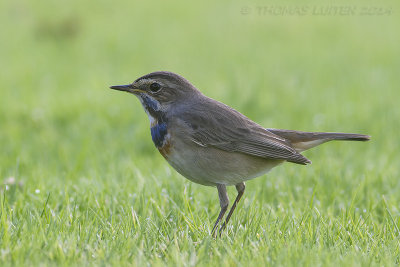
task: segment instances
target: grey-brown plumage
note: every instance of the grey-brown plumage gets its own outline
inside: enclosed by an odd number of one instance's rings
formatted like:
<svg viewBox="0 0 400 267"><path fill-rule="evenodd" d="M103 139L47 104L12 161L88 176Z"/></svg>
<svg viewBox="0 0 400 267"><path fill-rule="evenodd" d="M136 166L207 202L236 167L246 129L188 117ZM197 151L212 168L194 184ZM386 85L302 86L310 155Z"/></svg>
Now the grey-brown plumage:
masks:
<svg viewBox="0 0 400 267"><path fill-rule="evenodd" d="M203 97L195 102L187 112L180 112L179 117L190 125L193 130L191 134L192 140L199 145L206 147L215 147L230 152L237 152L267 159L277 159L284 160L295 163L304 164L310 163L310 161L296 151L286 139L277 135L272 133L246 117L240 113L226 105L207 97Z"/></svg>
<svg viewBox="0 0 400 267"><path fill-rule="evenodd" d="M300 152L313 147L329 141L337 140L346 141L368 141L371 137L366 135L360 134L345 133L325 132L307 132L290 130L274 129L267 129L272 133L286 139L288 141L289 141L296 151Z"/></svg>
<svg viewBox="0 0 400 267"><path fill-rule="evenodd" d="M194 182L217 187L220 201L221 210L212 232L215 233L216 228L227 210L229 203L226 186L235 185L238 195L220 231L222 231L232 214L245 189L245 181L266 173L274 167L286 161L304 165L311 163L301 152L331 140L340 140L363 141L369 140L369 136L358 134L311 132L305 132L289 130L267 129L254 122L239 112L224 104L204 95L188 81L179 75L169 72L154 72L138 78L132 84L110 87L114 89L128 92L137 96L141 102L150 120L151 134L154 144L167 161L182 175Z"/></svg>

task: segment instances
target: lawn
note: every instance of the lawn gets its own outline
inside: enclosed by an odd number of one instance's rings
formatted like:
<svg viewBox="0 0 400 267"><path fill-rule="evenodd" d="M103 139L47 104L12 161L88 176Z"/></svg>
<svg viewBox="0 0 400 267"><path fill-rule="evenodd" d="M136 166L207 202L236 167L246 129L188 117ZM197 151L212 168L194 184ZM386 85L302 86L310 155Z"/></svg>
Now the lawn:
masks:
<svg viewBox="0 0 400 267"><path fill-rule="evenodd" d="M275 1L166 2L122 1L6 1L0 2L0 266L78 266L87 265L118 266L208 266L295 266L299 265L320 266L387 266L400 264L400 156L399 147L400 115L400 33L400 5L394 1L281 2ZM222 237L214 240L209 234L219 211L217 189L191 183L172 169L154 147L151 139L148 120L138 100L133 96L108 89L109 85L129 83L140 76L156 70L169 70L183 75L207 95L228 104L267 128L365 133L373 136L370 142L332 142L304 153L314 164L307 166L285 163L264 176L247 182L245 194ZM235 188L228 189L232 201L236 194Z"/></svg>

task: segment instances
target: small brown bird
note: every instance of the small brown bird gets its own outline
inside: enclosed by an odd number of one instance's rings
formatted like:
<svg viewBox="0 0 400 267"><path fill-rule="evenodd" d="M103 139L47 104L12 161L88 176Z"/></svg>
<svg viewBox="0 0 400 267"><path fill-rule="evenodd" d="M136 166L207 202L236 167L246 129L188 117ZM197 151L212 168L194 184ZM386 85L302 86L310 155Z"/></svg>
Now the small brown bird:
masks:
<svg viewBox="0 0 400 267"><path fill-rule="evenodd" d="M289 130L267 129L254 122L239 112L228 106L204 95L188 81L179 75L169 72L154 72L136 79L133 83L126 85L111 86L110 88L128 92L138 97L150 120L151 134L153 142L159 151L172 167L185 177L194 182L199 184L217 187L221 210L212 230L212 235L216 233L217 226L224 216L229 205L229 201L226 186L235 185L238 194L220 230L222 232L229 220L245 190L245 181L265 174L274 167L286 161L303 165L312 163L307 158L299 153L303 151L332 140L340 140L363 141L369 140L369 136L360 134L315 132L305 132Z"/></svg>

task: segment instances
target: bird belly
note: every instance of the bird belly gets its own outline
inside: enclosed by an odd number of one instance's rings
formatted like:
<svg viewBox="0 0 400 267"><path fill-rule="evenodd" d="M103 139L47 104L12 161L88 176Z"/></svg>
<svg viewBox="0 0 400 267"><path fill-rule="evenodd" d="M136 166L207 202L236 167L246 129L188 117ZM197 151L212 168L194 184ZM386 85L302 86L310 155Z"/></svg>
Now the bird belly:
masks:
<svg viewBox="0 0 400 267"><path fill-rule="evenodd" d="M168 145L162 150L159 149L160 152L173 168L186 178L196 183L213 186L218 184L235 185L242 182L262 175L266 173L276 166L283 162L284 160L268 159L257 157L235 152L228 152L212 147L201 147L193 143L187 143L174 139L174 143L168 142ZM169 152L165 154L164 150Z"/></svg>

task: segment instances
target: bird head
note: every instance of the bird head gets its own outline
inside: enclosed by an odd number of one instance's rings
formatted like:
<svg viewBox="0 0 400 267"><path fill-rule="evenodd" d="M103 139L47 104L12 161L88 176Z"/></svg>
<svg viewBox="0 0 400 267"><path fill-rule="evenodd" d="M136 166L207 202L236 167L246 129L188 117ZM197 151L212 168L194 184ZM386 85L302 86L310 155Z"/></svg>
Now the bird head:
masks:
<svg viewBox="0 0 400 267"><path fill-rule="evenodd" d="M133 83L125 85L118 85L109 87L112 89L123 91L133 94L138 97L148 115L156 119L160 116L181 103L185 103L193 97L199 94L201 94L199 90L194 87L189 81L177 74L169 72L161 71L151 73L136 79Z"/></svg>

